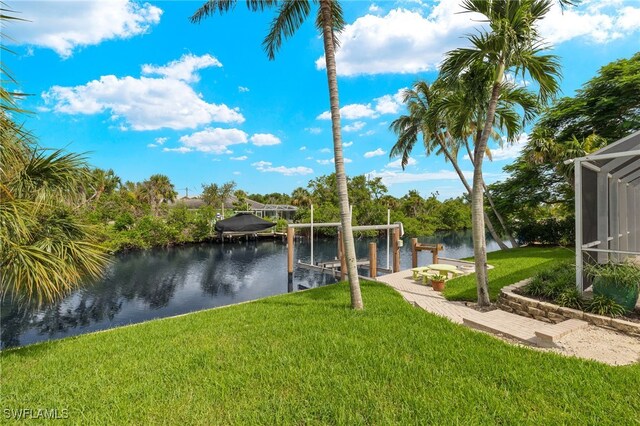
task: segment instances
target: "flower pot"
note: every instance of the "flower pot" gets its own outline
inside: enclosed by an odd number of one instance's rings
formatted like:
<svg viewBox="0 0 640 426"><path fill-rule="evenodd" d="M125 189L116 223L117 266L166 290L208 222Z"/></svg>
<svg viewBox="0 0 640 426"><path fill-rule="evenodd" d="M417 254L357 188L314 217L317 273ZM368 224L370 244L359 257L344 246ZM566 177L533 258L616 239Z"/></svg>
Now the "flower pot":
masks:
<svg viewBox="0 0 640 426"><path fill-rule="evenodd" d="M438 281L432 280L431 282L433 290L440 292L441 292L444 290L445 286L445 281Z"/></svg>
<svg viewBox="0 0 640 426"><path fill-rule="evenodd" d="M593 293L596 295L603 295L609 297L619 304L624 307L627 312L633 311L638 300L639 294L639 285L621 285L614 280L603 277L596 277L593 282Z"/></svg>

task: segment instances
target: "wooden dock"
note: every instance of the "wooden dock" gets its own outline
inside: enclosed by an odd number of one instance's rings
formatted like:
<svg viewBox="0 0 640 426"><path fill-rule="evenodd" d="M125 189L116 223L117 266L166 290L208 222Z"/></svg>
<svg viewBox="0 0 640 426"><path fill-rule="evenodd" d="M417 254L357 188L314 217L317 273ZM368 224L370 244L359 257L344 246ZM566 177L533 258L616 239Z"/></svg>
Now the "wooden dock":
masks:
<svg viewBox="0 0 640 426"><path fill-rule="evenodd" d="M302 268L328 274L331 274L338 278L342 277L341 276L341 271L340 269L341 265L339 260L335 260L322 262L316 262L316 264L312 264L304 262L298 260L297 265ZM362 259L357 261L357 267L363 269L370 269L370 263L368 259ZM378 272L385 273L389 273L393 272L389 269L378 267L376 268Z"/></svg>

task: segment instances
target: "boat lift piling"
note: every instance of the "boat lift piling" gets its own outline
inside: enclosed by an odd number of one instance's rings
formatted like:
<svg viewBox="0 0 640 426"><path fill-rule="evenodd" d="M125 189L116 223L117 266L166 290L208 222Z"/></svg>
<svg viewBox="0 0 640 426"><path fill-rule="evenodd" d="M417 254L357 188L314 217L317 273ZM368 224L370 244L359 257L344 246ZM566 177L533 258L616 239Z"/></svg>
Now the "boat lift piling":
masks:
<svg viewBox="0 0 640 426"><path fill-rule="evenodd" d="M311 248L311 263L297 262L300 267L325 273L330 273L342 280L346 279L347 268L341 224L337 222L327 223L314 223L312 214L311 223L287 224L288 275L289 281L293 280L295 228L309 228L311 232L310 244ZM386 230L391 237L387 239L387 260L392 262L392 269L377 267L377 243L369 243L369 258L365 260L356 260L356 265L369 270L369 277L376 277L378 271L388 273L400 271L400 247L402 247L402 223L392 223L384 225L371 225L353 226L352 231L361 231L374 230L379 231ZM314 245L313 230L320 227L337 227L337 258L332 261L316 262L314 258ZM388 214L388 223L391 218ZM313 205L310 209L313 213Z"/></svg>
<svg viewBox="0 0 640 426"><path fill-rule="evenodd" d="M442 244L419 244L417 238L411 238L412 260L412 268L416 268L418 265L418 251L430 251L432 255L432 264L438 264L439 260L438 256L440 251L442 251L444 248Z"/></svg>

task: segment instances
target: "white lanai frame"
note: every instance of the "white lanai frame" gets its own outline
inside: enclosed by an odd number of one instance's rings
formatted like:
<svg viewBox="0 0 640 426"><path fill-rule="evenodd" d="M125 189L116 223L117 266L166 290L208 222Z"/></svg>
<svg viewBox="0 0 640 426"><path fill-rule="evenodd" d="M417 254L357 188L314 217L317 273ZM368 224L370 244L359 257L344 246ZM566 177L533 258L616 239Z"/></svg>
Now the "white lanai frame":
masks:
<svg viewBox="0 0 640 426"><path fill-rule="evenodd" d="M605 263L610 260L621 261L630 256L640 255L640 130L589 155L566 161L574 163L575 171L576 284L578 291L583 292L584 270L585 259Z"/></svg>

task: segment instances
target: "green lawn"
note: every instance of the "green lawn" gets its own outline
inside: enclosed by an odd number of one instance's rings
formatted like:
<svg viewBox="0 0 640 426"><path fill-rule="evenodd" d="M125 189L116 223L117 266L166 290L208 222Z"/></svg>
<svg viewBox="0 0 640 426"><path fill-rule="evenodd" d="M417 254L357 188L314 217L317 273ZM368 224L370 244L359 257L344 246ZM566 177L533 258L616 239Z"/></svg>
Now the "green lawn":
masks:
<svg viewBox="0 0 640 426"><path fill-rule="evenodd" d="M1 408L68 408L71 421L84 424L388 424L638 424L640 408L640 365L612 367L514 346L454 324L409 305L396 292L378 283L363 283L366 311L357 313L348 309L348 286L342 284L164 320L5 351L0 356L2 371Z"/></svg>
<svg viewBox="0 0 640 426"><path fill-rule="evenodd" d="M502 288L527 278L532 277L539 271L547 268L555 262L573 260L575 256L574 251L566 248L558 247L529 247L488 253L488 263L496 268L489 271L489 291L492 302L496 300ZM448 281L444 293L445 297L450 300L473 301L477 300L475 273Z"/></svg>

